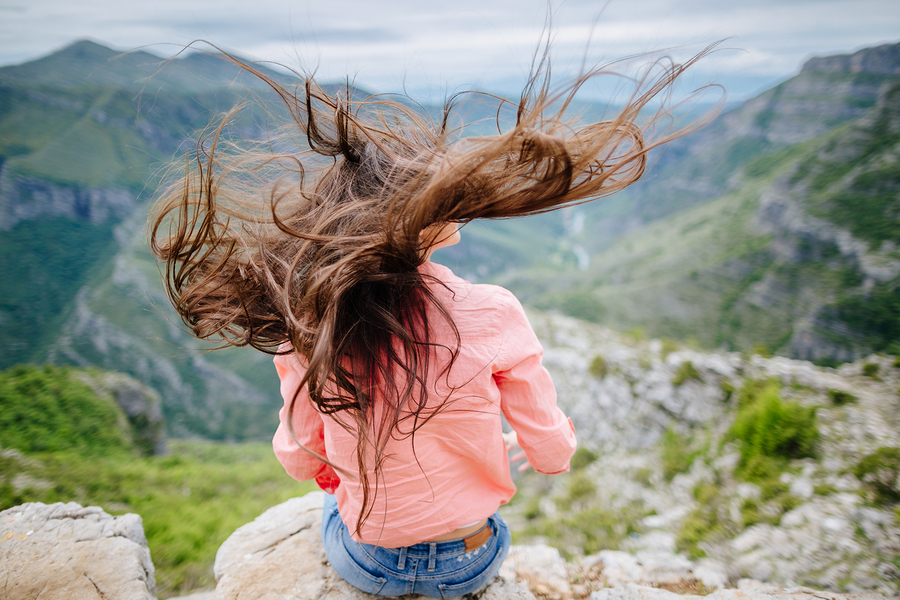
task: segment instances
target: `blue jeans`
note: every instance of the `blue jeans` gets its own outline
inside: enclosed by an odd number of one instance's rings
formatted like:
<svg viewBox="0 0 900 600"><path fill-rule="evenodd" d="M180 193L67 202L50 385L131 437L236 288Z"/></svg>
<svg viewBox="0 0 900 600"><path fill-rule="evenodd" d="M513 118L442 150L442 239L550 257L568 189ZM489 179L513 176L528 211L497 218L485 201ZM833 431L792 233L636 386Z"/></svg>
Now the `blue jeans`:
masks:
<svg viewBox="0 0 900 600"><path fill-rule="evenodd" d="M346 582L367 593L393 597L409 594L418 594L436 598L453 598L474 592L487 585L497 574L510 546L510 533L507 525L497 513L488 518L488 525L493 535L479 548L466 552L464 542L460 540L416 544L400 548L384 548L354 541L340 516L334 496L326 494L322 524L322 539L326 555L332 567Z"/></svg>

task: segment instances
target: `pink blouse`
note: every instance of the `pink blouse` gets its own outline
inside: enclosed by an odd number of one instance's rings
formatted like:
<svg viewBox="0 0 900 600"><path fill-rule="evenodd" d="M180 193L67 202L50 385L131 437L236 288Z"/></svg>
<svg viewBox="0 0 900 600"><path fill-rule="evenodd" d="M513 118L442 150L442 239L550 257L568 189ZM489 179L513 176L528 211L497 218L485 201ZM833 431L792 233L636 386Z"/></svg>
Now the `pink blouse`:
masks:
<svg viewBox="0 0 900 600"><path fill-rule="evenodd" d="M377 485L368 459L370 496L375 498L373 508L358 537L355 532L364 493L357 473L357 437L330 417L319 413L302 389L294 405L293 426L298 442L347 471L339 478L333 469L302 450L291 438L287 428L287 407L280 410L280 424L273 439L274 452L288 473L299 481L314 478L325 491L335 494L341 515L356 541L387 547L407 546L433 538L488 517L515 494L501 426L501 413L514 429L531 465L542 474L566 473L576 446L573 424L556 405L556 393L549 374L541 363L542 349L517 299L508 291L498 286L469 284L438 264L427 262L420 267L428 285L453 318L461 339L459 355L449 374L440 375L441 365L431 364L428 385L437 404L449 395L448 404L415 433L414 449L409 436L393 436L386 448L383 469ZM286 407L291 402L305 369L295 354L285 354L274 358ZM442 318L428 313L435 340L453 340L452 331Z"/></svg>

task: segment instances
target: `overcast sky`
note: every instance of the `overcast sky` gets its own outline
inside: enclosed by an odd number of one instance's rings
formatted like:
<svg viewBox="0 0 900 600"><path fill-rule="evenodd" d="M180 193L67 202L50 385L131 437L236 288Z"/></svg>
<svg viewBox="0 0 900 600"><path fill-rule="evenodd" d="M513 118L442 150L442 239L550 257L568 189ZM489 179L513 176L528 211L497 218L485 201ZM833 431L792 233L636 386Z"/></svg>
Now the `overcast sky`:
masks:
<svg viewBox="0 0 900 600"><path fill-rule="evenodd" d="M742 99L757 90L795 73L809 56L833 54L900 39L900 3L896 0L637 0L567 0L453 0L440 2L401 0L263 0L235 2L221 0L0 0L0 64L19 63L45 54L85 36L122 50L142 46L157 54L168 55L190 41L203 38L245 56L309 69L317 66L320 80L341 79L348 74L373 91L431 92L440 95L466 86L514 92L526 75L550 7L553 19L554 61L557 73L577 70L584 56L592 63L644 52L665 50L676 58L688 56L714 41L726 38L725 49L704 60L696 69L691 83L717 81L727 85L731 99Z"/></svg>

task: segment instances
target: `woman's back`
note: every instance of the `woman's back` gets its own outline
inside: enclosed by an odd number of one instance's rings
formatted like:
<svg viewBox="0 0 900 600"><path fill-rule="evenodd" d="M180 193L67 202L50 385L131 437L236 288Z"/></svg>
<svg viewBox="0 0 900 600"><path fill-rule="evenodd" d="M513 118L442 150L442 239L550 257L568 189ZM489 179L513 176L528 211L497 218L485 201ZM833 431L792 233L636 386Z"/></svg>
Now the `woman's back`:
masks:
<svg viewBox="0 0 900 600"><path fill-rule="evenodd" d="M374 498L371 512L354 540L387 547L407 546L445 534L491 515L515 494L501 428L501 411L519 434L519 439L535 469L547 473L564 472L576 445L570 422L556 406L556 397L551 379L540 363L541 348L513 294L496 286L470 284L454 276L447 268L426 261L420 269L429 288L448 311L459 334L459 353L449 372L442 372L450 352L440 345L456 338L449 324L438 318L429 319L435 343L435 367L429 370L428 405L415 422L412 411L404 411L398 430L386 444L380 473L369 476L370 492ZM362 482L355 474L357 433L353 422L340 423L315 411L302 392L294 406L294 431L300 444L325 455L330 462L347 470L334 490L341 512L351 532L355 532L363 500ZM326 489L337 481L334 471L298 447L288 434L285 409L274 442L275 451L289 473L299 480L318 477ZM289 404L305 369L293 353L275 358L282 381L282 392ZM376 406L374 418L378 423L383 406ZM374 454L368 455L366 463L374 468Z"/></svg>

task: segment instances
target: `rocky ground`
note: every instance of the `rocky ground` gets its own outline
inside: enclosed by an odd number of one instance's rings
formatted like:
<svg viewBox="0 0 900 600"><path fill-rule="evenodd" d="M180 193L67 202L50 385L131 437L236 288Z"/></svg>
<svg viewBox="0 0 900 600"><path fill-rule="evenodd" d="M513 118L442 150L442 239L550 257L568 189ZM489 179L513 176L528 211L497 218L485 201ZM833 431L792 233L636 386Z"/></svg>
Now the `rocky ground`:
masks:
<svg viewBox="0 0 900 600"><path fill-rule="evenodd" d="M704 586L735 585L744 577L784 586L803 585L836 592L875 590L895 598L900 592L900 449L900 363L893 356L874 356L833 369L779 357L743 356L736 353L702 353L656 340L638 340L557 315L532 314L532 321L545 346L545 361L557 384L560 405L572 416L584 453L569 475L552 479L532 474L519 480L520 494L504 513L521 542L546 542L558 547L574 562L603 548L620 549L635 556L702 571ZM814 409L817 436L811 456L785 460L767 477L751 477L740 468L742 441L730 434L746 389L770 381L783 403Z"/></svg>
<svg viewBox="0 0 900 600"><path fill-rule="evenodd" d="M48 505L30 503L2 512L0 530L0 589L5 600L126 600L153 599L154 577L139 517L132 515L113 517L94 507L83 508L73 503ZM784 588L748 579L739 580L736 588L725 588L719 573L680 557L658 551L630 553L605 551L566 563L557 549L544 545L513 546L498 578L467 600L700 600L877 600L885 597L878 593L836 594L799 587ZM320 540L322 492L314 492L269 509L252 522L236 530L219 549L215 565L217 589L184 596L177 600L234 600L242 598L273 600L304 600L323 599L364 600L371 597L346 584L328 566ZM417 595L406 600L423 600Z"/></svg>
<svg viewBox="0 0 900 600"><path fill-rule="evenodd" d="M545 362L557 384L560 404L573 420L581 443L568 474L550 477L527 472L516 480L521 492L501 511L513 530L515 544L498 580L477 596L483 600L515 599L668 600L688 596L721 600L785 598L900 598L900 359L877 355L833 369L778 357L700 352L659 340L622 335L554 314L531 314L531 319L545 346ZM135 516L110 517L97 508L32 504L0 512L0 597L16 600L40 589L49 598L152 598L153 578ZM364 598L329 570L318 540L321 498L317 493L275 507L237 531L221 547L215 565L217 588L191 596L192 600L346 598ZM772 431L785 429L797 447L764 449ZM767 425L753 434L739 433L736 424L748 415ZM762 460L748 466L747 448L763 448ZM74 577L71 589L59 582L62 571ZM145 585L140 595L127 586ZM107 585L102 572L117 578Z"/></svg>

